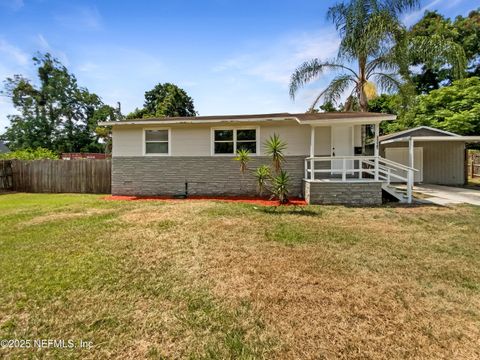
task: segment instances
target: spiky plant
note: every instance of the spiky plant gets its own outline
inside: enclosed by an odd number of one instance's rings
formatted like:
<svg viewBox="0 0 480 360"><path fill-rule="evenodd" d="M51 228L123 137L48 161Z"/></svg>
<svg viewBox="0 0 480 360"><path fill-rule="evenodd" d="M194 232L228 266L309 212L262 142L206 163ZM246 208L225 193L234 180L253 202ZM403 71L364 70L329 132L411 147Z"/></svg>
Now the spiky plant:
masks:
<svg viewBox="0 0 480 360"><path fill-rule="evenodd" d="M251 160L249 150L245 149L238 149L236 155L235 160L240 162L240 170L243 175L247 169L248 162Z"/></svg>
<svg viewBox="0 0 480 360"><path fill-rule="evenodd" d="M290 177L289 176L285 171L281 170L279 174L275 176L272 180L272 191L275 196L279 199L280 203L284 204L288 202L288 195L289 191L288 189L290 181Z"/></svg>
<svg viewBox="0 0 480 360"><path fill-rule="evenodd" d="M284 153L283 153L287 146L285 142L281 140L278 134L274 133L264 144L265 152L268 155L272 158L272 164L275 171L277 174L281 170L282 164L284 160Z"/></svg>
<svg viewBox="0 0 480 360"><path fill-rule="evenodd" d="M266 188L267 190L267 183L270 178L270 168L266 165L262 165L254 171L254 175L257 181L258 192L260 196L263 196L263 193Z"/></svg>
<svg viewBox="0 0 480 360"><path fill-rule="evenodd" d="M373 83L383 91L403 90L403 84L408 81L408 67L412 59L428 59L434 57L442 59L452 67L453 72L457 78L461 78L466 67L466 58L462 46L440 36L410 36L406 28L400 21L401 14L419 6L420 0L352 0L339 3L329 9L327 17L333 22L341 38L337 59L328 61L313 59L300 65L291 76L290 93L293 100L299 88L320 77L327 69L340 72L314 100L311 109L316 107L321 98L326 102L336 103L344 93L349 92L347 105L353 104L352 97L356 97L361 111L368 111L367 87ZM357 70L349 64L357 63ZM353 110L346 105L345 111Z"/></svg>

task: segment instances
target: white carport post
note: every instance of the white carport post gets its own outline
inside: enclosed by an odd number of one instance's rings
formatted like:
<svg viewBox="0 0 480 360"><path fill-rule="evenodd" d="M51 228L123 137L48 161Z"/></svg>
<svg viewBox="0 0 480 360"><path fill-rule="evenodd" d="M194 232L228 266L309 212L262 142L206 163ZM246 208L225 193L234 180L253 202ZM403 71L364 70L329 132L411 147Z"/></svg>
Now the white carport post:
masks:
<svg viewBox="0 0 480 360"><path fill-rule="evenodd" d="M315 154L315 127L311 125L311 129L310 148L310 180L314 180L315 178L314 158Z"/></svg>
<svg viewBox="0 0 480 360"><path fill-rule="evenodd" d="M414 168L414 139L413 137L409 137L409 167L411 168L407 173L407 196L408 204L412 202L413 187L414 181L414 174L412 169Z"/></svg>
<svg viewBox="0 0 480 360"><path fill-rule="evenodd" d="M374 143L374 158L375 156L374 164L375 162L374 177L375 181L379 181L379 123L375 123Z"/></svg>

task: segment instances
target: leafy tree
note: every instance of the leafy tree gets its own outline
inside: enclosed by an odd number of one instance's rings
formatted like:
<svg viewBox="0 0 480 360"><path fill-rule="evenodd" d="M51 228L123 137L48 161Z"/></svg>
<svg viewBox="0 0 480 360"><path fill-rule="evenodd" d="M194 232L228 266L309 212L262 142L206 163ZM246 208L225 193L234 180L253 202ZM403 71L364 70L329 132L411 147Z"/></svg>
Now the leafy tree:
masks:
<svg viewBox="0 0 480 360"><path fill-rule="evenodd" d="M129 118L141 118L164 117L166 116L171 117L179 116L183 117L188 116L195 116L196 114L194 107L193 100L184 90L173 84L169 83L157 84L152 90L145 92L145 101L143 109L136 109L126 117Z"/></svg>
<svg viewBox="0 0 480 360"><path fill-rule="evenodd" d="M402 80L399 75L403 75L403 80L408 80L409 71L408 67L412 57L420 59L436 56L443 59L451 65L456 77L462 77L465 66L464 52L459 45L448 39L438 36L429 37L425 36L410 36L405 27L399 20L400 14L419 5L419 0L352 0L347 3L342 2L330 8L328 12L328 18L332 20L340 34L341 40L337 60L324 61L315 59L306 62L296 69L291 78L290 87L290 94L293 99L297 91L307 83L317 78L327 70L341 71L339 75L334 78L324 91L319 94L311 106L316 106L321 99L335 103L343 94L349 91L349 98L357 98L360 111L368 111L368 105L367 89L373 82L384 92L403 91ZM354 101L347 100L345 110L350 111ZM353 61L357 66L356 70L351 65Z"/></svg>
<svg viewBox="0 0 480 360"><path fill-rule="evenodd" d="M396 124L392 124L390 130L395 131L418 126L425 125L449 131L463 135L475 135L480 133L480 77L472 77L465 79L454 81L451 86L446 86L432 91L428 94L418 96L416 102Z"/></svg>
<svg viewBox="0 0 480 360"><path fill-rule="evenodd" d="M10 125L2 136L11 150L40 147L57 152L95 152L103 150L103 145L94 131L100 118L99 114L105 106L98 95L91 93L85 88L78 86L76 78L64 65L47 53L33 58L34 65L37 69L38 80L36 84L21 75L17 75L6 79L3 94L9 97L19 114L9 115Z"/></svg>
<svg viewBox="0 0 480 360"><path fill-rule="evenodd" d="M467 76L480 76L480 14L479 10L474 10L467 17L457 16L454 21L447 18L435 11L426 11L422 19L413 26L409 31L410 36L415 37L419 36L426 37L439 37L458 44L463 50L465 54L468 67ZM420 71L413 74L412 79L415 84L417 91L421 93L427 93L442 86L449 85L456 78L450 65L446 62L444 58L433 55L426 58L417 58L413 57L410 65L420 67Z"/></svg>

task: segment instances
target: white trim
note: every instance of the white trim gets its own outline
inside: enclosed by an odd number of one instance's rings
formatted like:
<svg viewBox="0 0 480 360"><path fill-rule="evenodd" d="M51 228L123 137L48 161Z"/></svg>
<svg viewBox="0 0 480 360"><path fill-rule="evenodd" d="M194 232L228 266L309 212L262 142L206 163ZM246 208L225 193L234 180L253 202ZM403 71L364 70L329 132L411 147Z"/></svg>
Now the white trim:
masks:
<svg viewBox="0 0 480 360"><path fill-rule="evenodd" d="M367 116L363 117L358 117L335 119L336 118L327 119L301 120L295 116L257 118L229 119L205 119L199 120L192 116L192 119L172 120L143 120L121 121L113 122L115 121L99 122L98 126L110 126L133 125L147 125L192 124L201 124L231 122L241 123L244 122L280 122L288 120L296 121L299 124L303 124L317 126L328 126L334 124L373 124L378 122L396 120L396 115L386 115L384 116L377 116L371 117Z"/></svg>
<svg viewBox="0 0 480 360"><path fill-rule="evenodd" d="M171 156L172 139L171 132L171 128L167 127L160 128L158 127L145 127L147 128L142 128L143 156ZM168 152L166 153L146 153L146 131L149 130L167 130L168 132L168 139L167 144ZM159 142L165 142L163 141L156 141ZM148 141L151 142L156 142L154 141Z"/></svg>
<svg viewBox="0 0 480 360"><path fill-rule="evenodd" d="M398 142L408 142L411 137L417 141L426 141L424 142L432 141L446 141L469 142L480 142L480 136L463 136L457 135L459 136L450 136L452 137L444 136L421 136L405 137L392 139L388 140L383 140L379 143L383 145Z"/></svg>
<svg viewBox="0 0 480 360"><path fill-rule="evenodd" d="M427 126L420 126L410 129L408 129L394 133L385 135L381 137L381 141L387 140L400 135L407 134L414 131L418 130L425 129L444 134L456 137L457 137L461 136L455 133L454 133L439 129Z"/></svg>
<svg viewBox="0 0 480 360"><path fill-rule="evenodd" d="M256 145L256 153L250 153L251 156L260 156L260 147L259 143L260 139L260 126L244 126L231 126L211 127L210 136L210 155L213 156L228 156L226 157L236 156L237 148L237 130L255 130L256 137L255 141ZM233 130L233 140L234 152L226 154L216 154L214 150L215 148L215 130ZM226 142L231 142L229 141L223 141Z"/></svg>

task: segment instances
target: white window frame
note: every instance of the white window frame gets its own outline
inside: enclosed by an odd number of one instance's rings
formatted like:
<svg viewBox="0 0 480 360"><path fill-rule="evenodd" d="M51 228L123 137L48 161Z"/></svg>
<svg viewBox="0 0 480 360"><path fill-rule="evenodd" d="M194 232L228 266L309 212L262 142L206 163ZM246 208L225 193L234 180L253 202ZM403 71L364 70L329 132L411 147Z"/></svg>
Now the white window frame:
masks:
<svg viewBox="0 0 480 360"><path fill-rule="evenodd" d="M142 131L143 151L143 155L146 156L171 156L171 144L172 140L171 133L171 128L165 127L159 128L153 127L149 127L147 128L143 128ZM168 132L168 139L167 144L168 152L166 153L147 153L146 150L146 131L148 131L149 130L167 130ZM152 142L166 142L164 141L148 141L149 143Z"/></svg>
<svg viewBox="0 0 480 360"><path fill-rule="evenodd" d="M226 126L222 127L211 127L211 156L225 156L229 157L236 156L237 150L237 130L256 130L256 137L255 141L256 145L256 150L255 154L251 153L250 156L259 156L260 148L259 144L260 134L260 126ZM233 138L234 152L227 154L215 154L215 130L233 130Z"/></svg>

